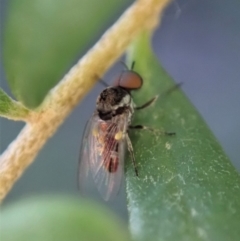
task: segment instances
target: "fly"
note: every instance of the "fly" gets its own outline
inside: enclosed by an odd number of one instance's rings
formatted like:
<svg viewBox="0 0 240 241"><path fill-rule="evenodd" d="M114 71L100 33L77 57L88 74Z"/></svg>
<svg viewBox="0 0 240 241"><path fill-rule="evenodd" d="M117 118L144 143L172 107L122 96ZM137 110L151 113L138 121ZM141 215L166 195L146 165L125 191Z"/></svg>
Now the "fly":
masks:
<svg viewBox="0 0 240 241"><path fill-rule="evenodd" d="M157 100L158 96L156 96L141 106L137 107L136 108L130 92L141 88L143 83L143 79L137 72L133 71L134 64L133 62L131 70L126 70L121 73L116 80L113 86L108 87L101 92L96 101L96 109L87 124L83 139L80 157L79 176L80 186L84 176L86 176L90 173L98 190L104 199L107 200L114 196L118 193L124 171L124 159L126 147L129 151L134 168L136 176L139 176L131 141L128 134L129 129L147 129L151 131L154 129L140 125L132 126L131 122L134 111L146 108L152 104ZM164 134L172 135L175 133L167 133ZM176 88L174 87L168 91L168 92Z"/></svg>

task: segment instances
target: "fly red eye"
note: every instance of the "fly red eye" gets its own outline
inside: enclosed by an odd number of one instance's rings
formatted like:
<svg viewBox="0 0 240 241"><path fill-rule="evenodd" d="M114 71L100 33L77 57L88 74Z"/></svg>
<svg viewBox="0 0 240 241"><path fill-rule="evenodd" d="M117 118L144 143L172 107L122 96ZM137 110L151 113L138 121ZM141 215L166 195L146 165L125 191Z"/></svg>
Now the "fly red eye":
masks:
<svg viewBox="0 0 240 241"><path fill-rule="evenodd" d="M141 88L143 81L141 76L137 73L131 70L127 70L129 71L125 71L120 74L114 83L115 86L119 86L126 89L132 90Z"/></svg>

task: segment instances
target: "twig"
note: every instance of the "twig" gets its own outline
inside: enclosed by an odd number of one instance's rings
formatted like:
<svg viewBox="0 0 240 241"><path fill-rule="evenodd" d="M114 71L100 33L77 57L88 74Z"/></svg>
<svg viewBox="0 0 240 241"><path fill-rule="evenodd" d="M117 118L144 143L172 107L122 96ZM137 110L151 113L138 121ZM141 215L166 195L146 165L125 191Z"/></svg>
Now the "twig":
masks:
<svg viewBox="0 0 240 241"><path fill-rule="evenodd" d="M159 15L171 0L138 0L130 7L126 11L120 18L102 37L95 45L70 71L63 79L46 97L38 111L29 113L26 125L18 136L9 146L2 155L0 159L0 200L3 200L17 179L21 176L24 171L33 161L39 151L46 142L49 137L53 135L56 130L70 112L92 87L96 82L98 76L102 76L114 61L120 56L135 37L143 30L153 30L159 21Z"/></svg>

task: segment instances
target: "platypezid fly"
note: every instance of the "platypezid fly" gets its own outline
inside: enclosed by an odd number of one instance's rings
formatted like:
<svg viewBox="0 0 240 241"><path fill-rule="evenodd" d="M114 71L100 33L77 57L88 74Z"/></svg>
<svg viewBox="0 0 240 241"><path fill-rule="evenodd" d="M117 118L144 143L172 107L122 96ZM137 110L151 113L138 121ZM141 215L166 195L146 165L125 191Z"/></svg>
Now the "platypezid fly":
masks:
<svg viewBox="0 0 240 241"><path fill-rule="evenodd" d="M81 175L85 176L90 173L100 193L105 200L107 200L116 195L119 190L121 184L121 180L124 172L124 164L125 148L127 147L130 154L136 175L138 177L138 172L134 156L132 144L128 134L129 129L145 129L154 130L152 129L141 125L131 126L131 122L132 116L135 110L139 110L149 106L155 102L158 96L156 96L141 106L136 108L131 95L131 91L136 90L141 88L143 83L142 77L138 73L133 70L134 62L131 69L132 70L126 70L121 73L116 80L115 85L108 87L101 92L96 101L96 109L93 115L87 124L84 135L81 149L80 160L79 181L81 186L82 179ZM175 133L164 133L171 135Z"/></svg>

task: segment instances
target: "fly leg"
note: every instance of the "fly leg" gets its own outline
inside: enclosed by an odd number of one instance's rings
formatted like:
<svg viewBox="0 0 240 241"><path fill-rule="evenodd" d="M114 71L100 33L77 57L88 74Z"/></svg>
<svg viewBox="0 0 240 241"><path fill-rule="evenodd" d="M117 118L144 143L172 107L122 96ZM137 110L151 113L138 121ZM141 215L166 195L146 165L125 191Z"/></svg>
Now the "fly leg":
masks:
<svg viewBox="0 0 240 241"><path fill-rule="evenodd" d="M161 95L157 95L155 96L151 99L142 105L138 107L135 107L135 110L140 110L148 107L154 104L159 98L161 99L165 97L169 94L174 91L180 87L182 83L177 83L179 84L176 84L170 88ZM130 124L129 129L139 129L151 131L153 133L158 134L162 134L171 136L177 134L174 132L168 132L162 131L149 127L141 125L138 125L132 126Z"/></svg>
<svg viewBox="0 0 240 241"><path fill-rule="evenodd" d="M152 98L152 99L148 101L144 104L138 107L135 107L135 110L140 110L150 106L154 104L159 97L159 95L156 95L156 96Z"/></svg>
<svg viewBox="0 0 240 241"><path fill-rule="evenodd" d="M167 90L167 91L160 95L157 95L155 96L144 104L138 107L135 107L135 110L139 110L143 109L152 105L156 102L158 98L162 99L163 98L175 90L179 88L182 84L183 83L180 83L176 84Z"/></svg>
<svg viewBox="0 0 240 241"><path fill-rule="evenodd" d="M126 133L126 139L129 153L130 153L132 164L133 162L134 169L137 177L138 175L139 177L137 167L134 154L133 149L133 147L130 139L128 135L128 133Z"/></svg>
<svg viewBox="0 0 240 241"><path fill-rule="evenodd" d="M129 129L136 129L147 130L156 134L161 134L165 135L172 136L176 134L175 132L169 132L161 131L157 129L152 128L147 126L139 125L131 126L130 124Z"/></svg>

